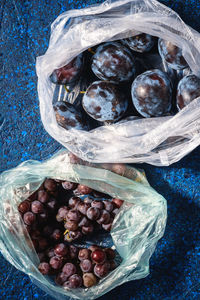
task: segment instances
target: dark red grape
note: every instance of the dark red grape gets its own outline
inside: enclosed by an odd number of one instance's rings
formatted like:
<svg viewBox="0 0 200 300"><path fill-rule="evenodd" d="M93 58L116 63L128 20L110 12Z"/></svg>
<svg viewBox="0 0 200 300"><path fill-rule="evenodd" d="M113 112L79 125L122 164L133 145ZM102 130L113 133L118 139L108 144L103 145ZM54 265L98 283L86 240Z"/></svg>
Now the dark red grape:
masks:
<svg viewBox="0 0 200 300"><path fill-rule="evenodd" d="M171 83L166 73L165 73L160 70L156 69L154 70L149 70L138 76L136 78L133 82L131 90L133 103L136 109L142 116L147 117L158 117L164 115L170 111L171 107L172 90Z"/></svg>
<svg viewBox="0 0 200 300"><path fill-rule="evenodd" d="M165 60L168 63L171 68L177 70L186 68L188 65L184 58L182 54L182 49L178 48L177 46L172 44L171 42L164 40L160 38L158 42L158 47L160 55L164 61Z"/></svg>
<svg viewBox="0 0 200 300"><path fill-rule="evenodd" d="M94 200L93 202L92 200L91 206L94 207L95 207L101 210L104 208L104 205L102 201Z"/></svg>
<svg viewBox="0 0 200 300"><path fill-rule="evenodd" d="M41 253L37 253L37 254L39 258L40 262L44 262L48 259L47 258L44 252L39 252Z"/></svg>
<svg viewBox="0 0 200 300"><path fill-rule="evenodd" d="M113 198L112 201L118 209L119 208L120 208L124 202L124 201L117 198Z"/></svg>
<svg viewBox="0 0 200 300"><path fill-rule="evenodd" d="M94 262L94 263L98 264L102 264L104 263L106 259L106 255L104 251L101 249L96 249L96 250L92 252L91 257Z"/></svg>
<svg viewBox="0 0 200 300"><path fill-rule="evenodd" d="M59 84L64 85L70 84L74 82L79 79L83 66L83 54L80 54L71 61L66 65L58 69L54 70L50 77L51 82L55 84Z"/></svg>
<svg viewBox="0 0 200 300"><path fill-rule="evenodd" d="M94 119L100 122L109 122L111 123L119 120L127 109L128 105L128 100L125 94L120 90L118 86L112 82L106 81L96 81L91 84L88 88L82 100L82 105L87 114Z"/></svg>
<svg viewBox="0 0 200 300"><path fill-rule="evenodd" d="M115 262L116 261L109 261L110 265L110 269L111 271L115 269L117 266Z"/></svg>
<svg viewBox="0 0 200 300"><path fill-rule="evenodd" d="M81 214L76 210L70 210L67 215L67 219L71 221L74 221L78 223L81 217Z"/></svg>
<svg viewBox="0 0 200 300"><path fill-rule="evenodd" d="M67 214L68 213L70 209L68 207L64 206L62 207L60 207L58 211L56 216L56 220L59 222L61 222L66 218Z"/></svg>
<svg viewBox="0 0 200 300"><path fill-rule="evenodd" d="M65 182L62 182L62 187L66 190L73 190L77 188L77 183L67 181L63 181Z"/></svg>
<svg viewBox="0 0 200 300"><path fill-rule="evenodd" d="M93 220L97 220L100 216L100 211L99 209L94 207L90 207L87 211L87 215L88 219Z"/></svg>
<svg viewBox="0 0 200 300"><path fill-rule="evenodd" d="M82 232L84 235L91 234L94 230L94 228L92 224L87 225L89 226L82 226Z"/></svg>
<svg viewBox="0 0 200 300"><path fill-rule="evenodd" d="M125 173L126 169L126 165L121 163L116 163L112 164L112 166L111 171L119 175L123 176Z"/></svg>
<svg viewBox="0 0 200 300"><path fill-rule="evenodd" d="M101 249L101 247L97 245L91 245L89 248L92 252L98 249Z"/></svg>
<svg viewBox="0 0 200 300"><path fill-rule="evenodd" d="M39 264L38 268L40 272L44 275L49 275L51 271L51 265L50 267L49 263L45 262L43 262Z"/></svg>
<svg viewBox="0 0 200 300"><path fill-rule="evenodd" d="M24 223L27 225L32 225L36 220L36 216L31 212L26 212L23 217Z"/></svg>
<svg viewBox="0 0 200 300"><path fill-rule="evenodd" d="M32 212L36 214L39 214L43 212L44 208L43 204L39 201L36 200L32 202L31 207Z"/></svg>
<svg viewBox="0 0 200 300"><path fill-rule="evenodd" d="M90 221L86 218L88 217L82 217L78 224L79 227L85 226L89 226L90 225Z"/></svg>
<svg viewBox="0 0 200 300"><path fill-rule="evenodd" d="M114 259L116 255L114 250L110 248L108 248L104 250L106 254L107 259L110 260L114 260Z"/></svg>
<svg viewBox="0 0 200 300"><path fill-rule="evenodd" d="M74 221L72 221L68 220L64 225L65 228L71 231L76 231L78 228L78 223L77 223Z"/></svg>
<svg viewBox="0 0 200 300"><path fill-rule="evenodd" d="M81 232L77 230L78 231L70 231L64 236L64 240L68 242L70 242L80 239L82 237L82 233Z"/></svg>
<svg viewBox="0 0 200 300"><path fill-rule="evenodd" d="M48 258L52 258L55 254L54 253L54 249L52 248L50 248L45 251L47 252L45 252Z"/></svg>
<svg viewBox="0 0 200 300"><path fill-rule="evenodd" d="M97 283L97 279L93 273L85 273L83 276L83 285L87 288L88 288L95 285Z"/></svg>
<svg viewBox="0 0 200 300"><path fill-rule="evenodd" d="M83 201L84 203L91 204L93 200L93 198L92 198L88 196L89 197L85 197Z"/></svg>
<svg viewBox="0 0 200 300"><path fill-rule="evenodd" d="M38 241L38 246L40 251L46 250L49 246L49 244L47 240L48 239L43 238L39 238Z"/></svg>
<svg viewBox="0 0 200 300"><path fill-rule="evenodd" d="M63 285L63 283L67 281L68 277L65 273L62 272L60 273L56 276L55 281L58 285Z"/></svg>
<svg viewBox="0 0 200 300"><path fill-rule="evenodd" d="M92 262L88 259L84 259L86 260L82 260L80 264L80 266L81 270L85 273L88 272L92 272L93 268Z"/></svg>
<svg viewBox="0 0 200 300"><path fill-rule="evenodd" d="M117 42L109 42L103 44L98 47L94 56L92 60L92 70L97 77L102 80L109 80L115 82L129 81L134 75L136 71L135 68L135 60L130 50L121 44Z"/></svg>
<svg viewBox="0 0 200 300"><path fill-rule="evenodd" d="M79 203L80 203L81 199L78 197L74 197L76 196L72 197L69 199L69 206L72 208L76 208Z"/></svg>
<svg viewBox="0 0 200 300"><path fill-rule="evenodd" d="M109 274L110 264L107 262L106 262L102 264L98 264L94 266L94 273L97 277L102 278L106 276L107 276L108 272Z"/></svg>
<svg viewBox="0 0 200 300"><path fill-rule="evenodd" d="M104 202L103 200L104 206L106 211L111 212L114 208L114 207L111 201L105 200Z"/></svg>
<svg viewBox="0 0 200 300"><path fill-rule="evenodd" d="M177 102L177 106L180 111L182 109L190 103L195 99L199 97L200 97L200 78L199 78L193 74L189 75L188 75L182 78L178 85L177 90L177 97L176 95Z"/></svg>
<svg viewBox="0 0 200 300"><path fill-rule="evenodd" d="M22 213L23 214L24 214L30 210L30 202L26 200L22 202L18 205L18 211Z"/></svg>
<svg viewBox="0 0 200 300"><path fill-rule="evenodd" d="M62 243L59 244L58 244L54 247L54 251L55 255L60 256L62 257L67 255L68 251L68 249L66 245Z"/></svg>
<svg viewBox="0 0 200 300"><path fill-rule="evenodd" d="M93 190L89 187L85 185L79 184L77 188L78 192L83 195L88 194L90 194L92 191Z"/></svg>
<svg viewBox="0 0 200 300"><path fill-rule="evenodd" d="M53 107L55 114L56 120L58 124L59 125L67 130L73 129L82 130L87 129L87 124L84 122L82 114L76 107L69 103L61 101L59 101L55 103Z"/></svg>
<svg viewBox="0 0 200 300"><path fill-rule="evenodd" d="M151 35L144 33L137 35L126 39L124 40L127 45L128 45L130 49L134 50L134 51L142 53L150 51L154 45L154 39Z"/></svg>
<svg viewBox="0 0 200 300"><path fill-rule="evenodd" d="M63 237L63 232L59 229L54 229L53 233L52 231L51 239L52 239L57 242L61 240Z"/></svg>
<svg viewBox="0 0 200 300"><path fill-rule="evenodd" d="M45 189L49 191L49 192L53 192L56 191L57 187L57 182L56 184L55 180L51 179L47 179L44 181L44 185Z"/></svg>
<svg viewBox="0 0 200 300"><path fill-rule="evenodd" d="M75 274L73 275L69 278L69 284L70 288L77 288L81 287L82 283L82 279L79 275Z"/></svg>
<svg viewBox="0 0 200 300"><path fill-rule="evenodd" d="M74 264L70 263L66 263L63 267L62 272L69 277L76 273L76 266Z"/></svg>
<svg viewBox="0 0 200 300"><path fill-rule="evenodd" d="M78 259L81 261L86 259L90 259L91 253L91 251L89 249L85 248L81 249L80 248L78 255Z"/></svg>
<svg viewBox="0 0 200 300"><path fill-rule="evenodd" d="M110 221L110 213L106 210L102 210L101 213L100 218L96 221L100 224L108 224Z"/></svg>
<svg viewBox="0 0 200 300"><path fill-rule="evenodd" d="M111 231L113 220L111 217L110 222L109 224L102 224L102 228L107 231Z"/></svg>
<svg viewBox="0 0 200 300"><path fill-rule="evenodd" d="M77 247L76 247L73 245L69 245L69 251L71 259L76 259L78 256L78 252L79 252Z"/></svg>
<svg viewBox="0 0 200 300"><path fill-rule="evenodd" d="M63 259L62 257L54 256L50 258L49 264L50 264L52 268L56 270L61 269L61 268L63 265Z"/></svg>
<svg viewBox="0 0 200 300"><path fill-rule="evenodd" d="M47 203L49 199L49 195L48 195L47 191L43 190L39 190L41 191L38 191L38 200L42 203Z"/></svg>
<svg viewBox="0 0 200 300"><path fill-rule="evenodd" d="M77 207L77 209L81 214L86 215L87 214L87 210L90 208L90 204L89 203L81 202L80 202Z"/></svg>

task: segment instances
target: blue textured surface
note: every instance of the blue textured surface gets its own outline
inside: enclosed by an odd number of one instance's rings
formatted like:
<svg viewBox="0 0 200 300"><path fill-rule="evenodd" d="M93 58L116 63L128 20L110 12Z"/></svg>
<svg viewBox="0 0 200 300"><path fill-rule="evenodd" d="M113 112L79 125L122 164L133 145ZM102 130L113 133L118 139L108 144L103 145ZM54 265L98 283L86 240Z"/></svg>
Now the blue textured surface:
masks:
<svg viewBox="0 0 200 300"><path fill-rule="evenodd" d="M59 14L68 9L79 8L91 4L104 2L94 0L82 1L72 0L64 1L60 0L56 1L51 0L23 1L1 0L0 21L1 38L0 43L0 82L1 92L0 103L1 107L0 126L0 138L2 145L0 159L0 172L4 170L15 166L22 161L29 159L45 159L61 147L44 130L40 120L36 84L35 57L44 53L48 45L50 29L50 24ZM198 148L180 162L166 168L161 168L144 165L148 178L153 187L168 200L168 222L164 238L160 241L150 263L151 273L146 279L128 283L115 289L100 299L104 300L111 299L135 300L142 299L200 299L200 195L200 148ZM4 300L11 299L23 300L38 299L51 300L52 298L45 294L38 288L32 284L28 277L14 268L0 255L0 299ZM169 6L179 13L185 22L186 22L200 32L200 0L164 0L160 2Z"/></svg>

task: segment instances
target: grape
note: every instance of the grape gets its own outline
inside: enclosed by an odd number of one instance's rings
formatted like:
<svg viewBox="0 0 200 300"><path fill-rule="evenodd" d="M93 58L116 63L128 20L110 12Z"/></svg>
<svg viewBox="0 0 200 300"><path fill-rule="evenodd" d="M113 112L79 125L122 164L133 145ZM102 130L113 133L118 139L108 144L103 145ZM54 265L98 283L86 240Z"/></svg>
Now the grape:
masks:
<svg viewBox="0 0 200 300"><path fill-rule="evenodd" d="M163 60L164 60L168 63L171 68L177 70L186 68L188 65L184 58L182 54L182 49L181 49L174 45L170 42L162 39L160 38L158 42L158 46L159 52Z"/></svg>
<svg viewBox="0 0 200 300"><path fill-rule="evenodd" d="M71 61L66 65L58 69L54 70L50 77L51 82L55 84L59 84L63 85L70 84L78 80L80 76L83 66L83 54L80 54Z"/></svg>
<svg viewBox="0 0 200 300"><path fill-rule="evenodd" d="M102 228L107 231L110 231L112 227L113 220L111 217L110 222L109 224L102 224Z"/></svg>
<svg viewBox="0 0 200 300"><path fill-rule="evenodd" d="M52 268L56 270L60 269L63 265L63 258L57 256L53 256L53 258L52 256L49 262Z"/></svg>
<svg viewBox="0 0 200 300"><path fill-rule="evenodd" d="M92 262L88 259L85 259L81 261L80 266L81 270L85 273L86 272L91 272L93 268Z"/></svg>
<svg viewBox="0 0 200 300"><path fill-rule="evenodd" d="M78 224L74 221L72 221L68 220L64 225L65 228L71 231L76 231L78 228Z"/></svg>
<svg viewBox="0 0 200 300"><path fill-rule="evenodd" d="M98 264L94 266L94 273L97 277L102 278L106 276L107 276L108 272L109 274L110 264L107 262L106 262L102 264Z"/></svg>
<svg viewBox="0 0 200 300"><path fill-rule="evenodd" d="M112 82L106 81L94 81L88 88L82 99L82 105L87 114L94 119L100 122L109 122L109 123L117 121L121 118L127 109L128 105L128 100L125 94L120 90L118 85ZM90 192L85 194L92 193Z"/></svg>
<svg viewBox="0 0 200 300"><path fill-rule="evenodd" d="M128 45L130 49L134 50L134 51L142 53L150 51L154 45L154 39L151 35L144 33L137 35L124 40L127 45Z"/></svg>
<svg viewBox="0 0 200 300"><path fill-rule="evenodd" d="M82 232L84 235L91 234L94 230L94 228L92 224L91 224L87 226L82 226Z"/></svg>
<svg viewBox="0 0 200 300"><path fill-rule="evenodd" d="M55 103L53 107L55 114L56 120L59 126L60 126L66 129L67 130L73 129L82 130L87 129L87 125L85 121L81 112L76 107L69 103L61 101L59 101Z"/></svg>
<svg viewBox="0 0 200 300"><path fill-rule="evenodd" d="M47 252L45 252L48 258L52 258L54 255L54 249L52 248L50 248L45 251Z"/></svg>
<svg viewBox="0 0 200 300"><path fill-rule="evenodd" d="M100 211L99 209L94 207L90 207L87 211L87 215L88 219L92 220L96 220L98 219L100 215Z"/></svg>
<svg viewBox="0 0 200 300"><path fill-rule="evenodd" d="M81 261L86 259L90 259L91 253L91 251L89 249L85 248L81 249L80 248L78 255L78 259Z"/></svg>
<svg viewBox="0 0 200 300"><path fill-rule="evenodd" d="M26 200L22 202L18 205L18 211L22 213L23 214L24 214L29 211L30 207L30 202Z"/></svg>
<svg viewBox="0 0 200 300"><path fill-rule="evenodd" d="M70 287L73 288L77 288L81 287L82 283L82 279L79 275L75 274L71 276L70 275L69 281Z"/></svg>
<svg viewBox="0 0 200 300"><path fill-rule="evenodd" d="M177 102L177 107L180 111L182 109L190 103L196 98L200 97L200 78L199 78L193 74L191 74L182 78L178 85L177 90L177 94L176 98Z"/></svg>
<svg viewBox="0 0 200 300"><path fill-rule="evenodd" d="M54 229L53 233L52 233L51 237L54 241L58 241L61 240L62 236L62 233L60 229Z"/></svg>
<svg viewBox="0 0 200 300"><path fill-rule="evenodd" d="M96 250L92 252L91 257L93 261L94 262L98 264L102 264L104 263L106 259L106 255L104 251L101 249L96 249Z"/></svg>
<svg viewBox="0 0 200 300"><path fill-rule="evenodd" d="M92 200L91 206L94 207L95 207L101 210L102 208L103 210L104 206L102 201L94 200L93 202Z"/></svg>
<svg viewBox="0 0 200 300"><path fill-rule="evenodd" d="M83 195L88 194L90 194L92 191L93 190L89 187L85 185L79 184L77 188L78 192Z"/></svg>
<svg viewBox="0 0 200 300"><path fill-rule="evenodd" d="M56 220L59 222L61 222L66 218L67 214L68 213L70 209L68 207L64 206L62 207L60 207L56 216Z"/></svg>
<svg viewBox="0 0 200 300"><path fill-rule="evenodd" d="M126 169L126 165L121 163L122 164L118 163L114 163L116 164L112 164L112 166L111 171L119 175L123 176L125 173Z"/></svg>
<svg viewBox="0 0 200 300"><path fill-rule="evenodd" d="M89 197L85 197L83 201L84 203L91 204L93 200L93 198L91 198L88 196Z"/></svg>
<svg viewBox="0 0 200 300"><path fill-rule="evenodd" d="M31 207L32 212L36 214L39 214L43 212L44 208L43 204L39 201L36 200L32 202Z"/></svg>
<svg viewBox="0 0 200 300"><path fill-rule="evenodd" d="M66 256L68 252L68 249L65 244L61 243L59 244L58 244L54 247L54 251L55 255L60 256Z"/></svg>
<svg viewBox="0 0 200 300"><path fill-rule="evenodd" d="M66 263L63 267L62 272L68 277L69 277L76 273L76 266L74 264L70 263Z"/></svg>
<svg viewBox="0 0 200 300"><path fill-rule="evenodd" d="M56 276L55 281L58 285L63 285L63 283L67 281L68 277L65 273L62 272L60 273Z"/></svg>
<svg viewBox="0 0 200 300"><path fill-rule="evenodd" d="M171 107L172 89L171 83L169 79L167 74L160 70L156 69L154 70L150 70L143 73L136 77L136 78L133 82L131 90L133 103L137 111L144 117L157 117L162 116L170 112Z"/></svg>
<svg viewBox="0 0 200 300"><path fill-rule="evenodd" d="M51 271L51 265L50 267L49 263L45 262L43 262L39 264L38 268L40 272L44 275L49 275Z"/></svg>
<svg viewBox="0 0 200 300"><path fill-rule="evenodd" d="M78 256L78 248L72 245L69 246L69 251L71 259L76 259Z"/></svg>
<svg viewBox="0 0 200 300"><path fill-rule="evenodd" d="M104 210L102 210L101 213L100 218L96 221L100 224L108 224L110 221L110 215L108 211Z"/></svg>
<svg viewBox="0 0 200 300"><path fill-rule="evenodd" d="M50 212L54 212L56 209L57 208L57 204L56 200L52 200L50 201L46 204L46 205Z"/></svg>
<svg viewBox="0 0 200 300"><path fill-rule="evenodd" d="M76 196L72 197L69 199L69 206L72 208L76 208L79 203L80 203L81 199L78 197L74 197Z"/></svg>
<svg viewBox="0 0 200 300"><path fill-rule="evenodd" d="M85 273L83 276L83 285L87 288L88 288L95 285L97 282L97 280L94 274L92 273Z"/></svg>
<svg viewBox="0 0 200 300"><path fill-rule="evenodd" d="M41 253L37 253L37 254L39 258L40 262L45 262L46 260L46 256L44 252L39 252Z"/></svg>
<svg viewBox="0 0 200 300"><path fill-rule="evenodd" d="M120 208L124 202L125 201L115 198L113 198L112 201L118 209L119 208Z"/></svg>
<svg viewBox="0 0 200 300"><path fill-rule="evenodd" d="M108 80L119 83L117 82L129 81L134 75L136 71L135 68L135 60L130 50L121 44L117 42L110 42L102 44L98 47L94 56L92 60L92 70L97 77L102 80Z"/></svg>
<svg viewBox="0 0 200 300"><path fill-rule="evenodd" d="M97 245L91 245L89 248L92 252L98 249L101 249L101 247Z"/></svg>
<svg viewBox="0 0 200 300"><path fill-rule="evenodd" d="M57 187L57 183L52 179L47 179L44 181L44 185L45 189L49 191L49 192L53 192L56 191Z"/></svg>
<svg viewBox="0 0 200 300"><path fill-rule="evenodd" d="M106 254L107 259L110 260L114 260L114 259L116 255L115 256L115 251L113 249L109 248L108 248L104 250Z"/></svg>
<svg viewBox="0 0 200 300"><path fill-rule="evenodd" d="M49 197L48 193L44 190L40 190L39 192L38 190L38 200L42 203L47 203L49 199Z"/></svg>
<svg viewBox="0 0 200 300"><path fill-rule="evenodd" d="M38 241L38 246L40 251L42 251L48 248L49 244L47 240L48 239L43 238L39 238Z"/></svg>
<svg viewBox="0 0 200 300"><path fill-rule="evenodd" d="M103 201L105 209L107 210L105 211L111 212L114 208L113 204L111 204L113 203L107 200L106 200L104 201Z"/></svg>
<svg viewBox="0 0 200 300"><path fill-rule="evenodd" d="M78 225L79 227L86 226L86 227L90 225L90 221L86 218L88 217L84 217L79 221Z"/></svg>
<svg viewBox="0 0 200 300"><path fill-rule="evenodd" d="M79 231L70 231L64 236L64 240L68 242L71 242L81 238L82 236L81 232Z"/></svg>
<svg viewBox="0 0 200 300"><path fill-rule="evenodd" d="M80 213L76 210L70 210L67 215L67 218L68 220L78 222L79 221L81 217Z"/></svg>
<svg viewBox="0 0 200 300"><path fill-rule="evenodd" d="M62 187L66 190L73 190L77 188L77 183L70 182L68 181L64 181L66 182L62 182Z"/></svg>
<svg viewBox="0 0 200 300"><path fill-rule="evenodd" d="M48 221L48 214L46 210L44 210L43 213L37 215L37 218L38 222L43 224L44 223Z"/></svg>
<svg viewBox="0 0 200 300"><path fill-rule="evenodd" d="M36 216L31 212L26 212L23 217L24 223L27 225L32 225L36 220Z"/></svg>
<svg viewBox="0 0 200 300"><path fill-rule="evenodd" d="M116 261L109 261L110 265L110 269L111 271L115 269L117 266L115 262Z"/></svg>
<svg viewBox="0 0 200 300"><path fill-rule="evenodd" d="M90 204L88 203L80 202L77 207L78 210L81 214L86 215L87 214L87 210L90 208Z"/></svg>

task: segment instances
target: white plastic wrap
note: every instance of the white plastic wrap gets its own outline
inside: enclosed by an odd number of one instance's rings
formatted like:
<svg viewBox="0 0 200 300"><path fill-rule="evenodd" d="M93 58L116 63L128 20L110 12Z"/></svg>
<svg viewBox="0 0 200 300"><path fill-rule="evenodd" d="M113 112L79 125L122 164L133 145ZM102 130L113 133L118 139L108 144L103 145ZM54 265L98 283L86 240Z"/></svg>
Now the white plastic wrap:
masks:
<svg viewBox="0 0 200 300"><path fill-rule="evenodd" d="M41 118L45 128L50 135L75 154L85 160L96 162L122 162L137 163L144 162L155 165L166 166L179 160L200 144L200 98L198 98L174 116L148 119L141 119L103 126L89 132L74 130L66 130L57 124L52 104L55 85L49 81L49 77L54 70L66 64L79 54L89 48L102 42L119 39L131 36L139 32L143 32L169 40L182 49L183 55L195 75L200 76L200 34L187 26L175 12L154 0L121 0L115 1L109 0L100 5L79 10L68 11L60 15L51 26L51 36L48 49L45 55L37 58L38 91L39 95Z"/></svg>

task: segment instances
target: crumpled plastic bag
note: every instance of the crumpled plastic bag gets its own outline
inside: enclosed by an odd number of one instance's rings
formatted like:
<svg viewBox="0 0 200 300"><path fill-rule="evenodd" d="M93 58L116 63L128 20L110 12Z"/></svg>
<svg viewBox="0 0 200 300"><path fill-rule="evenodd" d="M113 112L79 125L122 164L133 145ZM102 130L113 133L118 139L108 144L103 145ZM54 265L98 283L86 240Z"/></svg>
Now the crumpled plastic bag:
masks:
<svg viewBox="0 0 200 300"><path fill-rule="evenodd" d="M143 32L169 40L182 49L183 55L194 74L200 76L200 34L186 25L174 11L154 0L123 0L113 1L109 0L100 5L83 9L67 11L59 16L53 23L51 27L51 34L48 51L44 55L37 58L36 66L38 78L38 89L41 117L44 127L50 135L68 149L83 159L94 162L115 162L138 163L145 162L153 165L166 166L179 160L190 152L200 144L200 98L198 98L174 116L131 120L111 125L102 126L89 132L76 130L66 130L57 124L52 104L56 86L50 82L49 77L54 70L66 64L79 54L89 48L102 42L121 39ZM80 89L79 84L72 93L76 98Z"/></svg>
<svg viewBox="0 0 200 300"><path fill-rule="evenodd" d="M15 168L5 172L0 177L0 251L7 260L19 270L29 275L33 282L46 292L58 299L69 299L68 297L80 299L94 299L99 297L114 288L128 281L146 277L149 273L149 260L156 247L157 242L163 235L165 229L167 214L166 200L149 185L143 172L131 167L127 166L123 176L119 175L108 170L99 165L90 165L70 164L67 150L59 151L53 158L41 163L33 160L27 161ZM108 194L113 197L122 199L126 201L120 209L114 220L113 226L110 234L108 233L95 237L95 241L88 238L88 243L97 243L102 246L109 247L113 246L121 256L120 265L105 278L101 280L98 284L88 289L81 288L75 290L65 291L62 287L56 286L54 282L47 276L43 276L38 270L39 260L24 225L17 208L19 203L25 199L36 190L37 190L46 177L71 181L81 183L89 186L94 189Z"/></svg>

